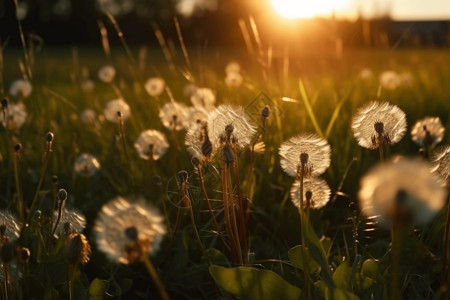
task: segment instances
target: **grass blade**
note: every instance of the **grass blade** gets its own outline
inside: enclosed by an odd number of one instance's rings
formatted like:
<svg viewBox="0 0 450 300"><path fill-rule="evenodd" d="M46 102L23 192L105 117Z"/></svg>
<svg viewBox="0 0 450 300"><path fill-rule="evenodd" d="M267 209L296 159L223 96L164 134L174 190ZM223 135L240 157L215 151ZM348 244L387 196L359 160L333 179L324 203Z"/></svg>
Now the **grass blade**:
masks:
<svg viewBox="0 0 450 300"><path fill-rule="evenodd" d="M314 113L312 107L302 80L300 78L299 83L299 87L301 96L306 109L309 116L316 132L320 137L325 138L325 137L318 123Z"/></svg>

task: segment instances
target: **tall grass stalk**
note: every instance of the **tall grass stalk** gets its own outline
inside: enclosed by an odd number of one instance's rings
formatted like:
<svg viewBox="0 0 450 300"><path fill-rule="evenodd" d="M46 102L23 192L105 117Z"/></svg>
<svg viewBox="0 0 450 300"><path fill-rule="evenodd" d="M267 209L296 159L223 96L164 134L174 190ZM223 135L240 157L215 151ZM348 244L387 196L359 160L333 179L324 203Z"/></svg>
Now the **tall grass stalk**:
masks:
<svg viewBox="0 0 450 300"><path fill-rule="evenodd" d="M160 295L163 300L170 300L170 298L166 290L157 273L152 263L148 257L146 253L142 253L141 259L143 262L153 281L157 288Z"/></svg>
<svg viewBox="0 0 450 300"><path fill-rule="evenodd" d="M129 173L129 177L131 186L134 191L134 178L131 166L131 162L129 158L128 151L125 138L124 130L124 126L122 118L122 113L121 115L120 110L117 114L119 129L119 134L123 149L125 158Z"/></svg>
<svg viewBox="0 0 450 300"><path fill-rule="evenodd" d="M32 79L32 74L30 60L29 55L27 50L27 46L23 30L22 25L19 19L17 19L19 32L20 37L22 45L24 51L24 55L26 66L26 78L23 79ZM19 12L19 5L18 0L14 0L14 2L16 10L16 18Z"/></svg>
<svg viewBox="0 0 450 300"><path fill-rule="evenodd" d="M25 208L23 194L22 183L20 175L20 168L19 164L20 158L20 152L22 148L21 144L19 143L15 145L14 150L13 166L14 170L16 189L17 204L17 208L19 213L19 219L24 226L25 220Z"/></svg>

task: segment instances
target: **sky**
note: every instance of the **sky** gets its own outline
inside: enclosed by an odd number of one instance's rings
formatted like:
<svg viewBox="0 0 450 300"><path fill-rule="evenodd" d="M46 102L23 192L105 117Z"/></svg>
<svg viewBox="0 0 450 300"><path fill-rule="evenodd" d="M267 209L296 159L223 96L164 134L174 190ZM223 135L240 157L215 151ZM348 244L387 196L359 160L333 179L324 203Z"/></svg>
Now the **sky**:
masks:
<svg viewBox="0 0 450 300"><path fill-rule="evenodd" d="M394 20L430 20L443 19L450 20L450 0L312 0L269 0L273 8L281 15L290 19L319 16L329 16L334 12L335 16L342 18L355 19L359 15L367 18L371 18L390 15Z"/></svg>

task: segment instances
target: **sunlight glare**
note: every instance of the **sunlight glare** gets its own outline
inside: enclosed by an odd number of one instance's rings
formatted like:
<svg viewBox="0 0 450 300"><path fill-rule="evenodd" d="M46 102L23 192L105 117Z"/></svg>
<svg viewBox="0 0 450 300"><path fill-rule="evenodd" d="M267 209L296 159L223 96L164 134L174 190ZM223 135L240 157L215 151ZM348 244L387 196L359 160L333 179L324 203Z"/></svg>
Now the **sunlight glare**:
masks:
<svg viewBox="0 0 450 300"><path fill-rule="evenodd" d="M307 0L269 0L272 6L276 13L285 18L289 19L312 18L319 16L330 16L336 8L336 3L340 1L332 0L313 0L315 1Z"/></svg>

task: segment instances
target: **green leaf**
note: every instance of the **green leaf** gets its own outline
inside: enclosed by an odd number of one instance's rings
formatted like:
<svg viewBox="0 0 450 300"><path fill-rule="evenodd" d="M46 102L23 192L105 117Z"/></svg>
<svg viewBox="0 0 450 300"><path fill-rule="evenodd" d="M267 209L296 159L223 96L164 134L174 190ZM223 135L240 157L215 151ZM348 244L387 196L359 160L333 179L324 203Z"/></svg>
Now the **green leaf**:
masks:
<svg viewBox="0 0 450 300"><path fill-rule="evenodd" d="M301 292L299 288L292 285L272 271L246 267L227 268L214 265L210 265L209 271L217 284L226 291L243 299L251 300L278 299L299 299Z"/></svg>
<svg viewBox="0 0 450 300"><path fill-rule="evenodd" d="M363 262L361 270L362 275L365 276L375 279L377 278L378 269L379 265L379 261L374 259L368 259Z"/></svg>
<svg viewBox="0 0 450 300"><path fill-rule="evenodd" d="M304 105L313 125L316 132L320 137L324 138L324 135L318 123L313 110L308 96L302 80L300 79L299 81L299 85L300 93L302 97Z"/></svg>
<svg viewBox="0 0 450 300"><path fill-rule="evenodd" d="M360 298L354 294L346 291L344 290L338 289L332 290L328 289L327 291L327 295L326 299L339 300L359 300Z"/></svg>
<svg viewBox="0 0 450 300"><path fill-rule="evenodd" d="M89 290L89 300L99 300L103 299L107 289L107 282L108 281L97 278L95 278L90 285Z"/></svg>
<svg viewBox="0 0 450 300"><path fill-rule="evenodd" d="M305 258L307 262L309 271L310 275L311 274L318 270L320 266L319 266L315 260L313 260L309 254L308 248L301 246L303 245L299 245L292 248L288 251L288 255L289 259L294 266L304 271L305 264L303 258ZM305 253L301 252L305 251Z"/></svg>
<svg viewBox="0 0 450 300"><path fill-rule="evenodd" d="M343 261L345 262L341 263L334 273L333 276L333 280L337 288L339 288L345 290L349 290L351 287L350 280L352 273L352 269L349 265L348 261Z"/></svg>

